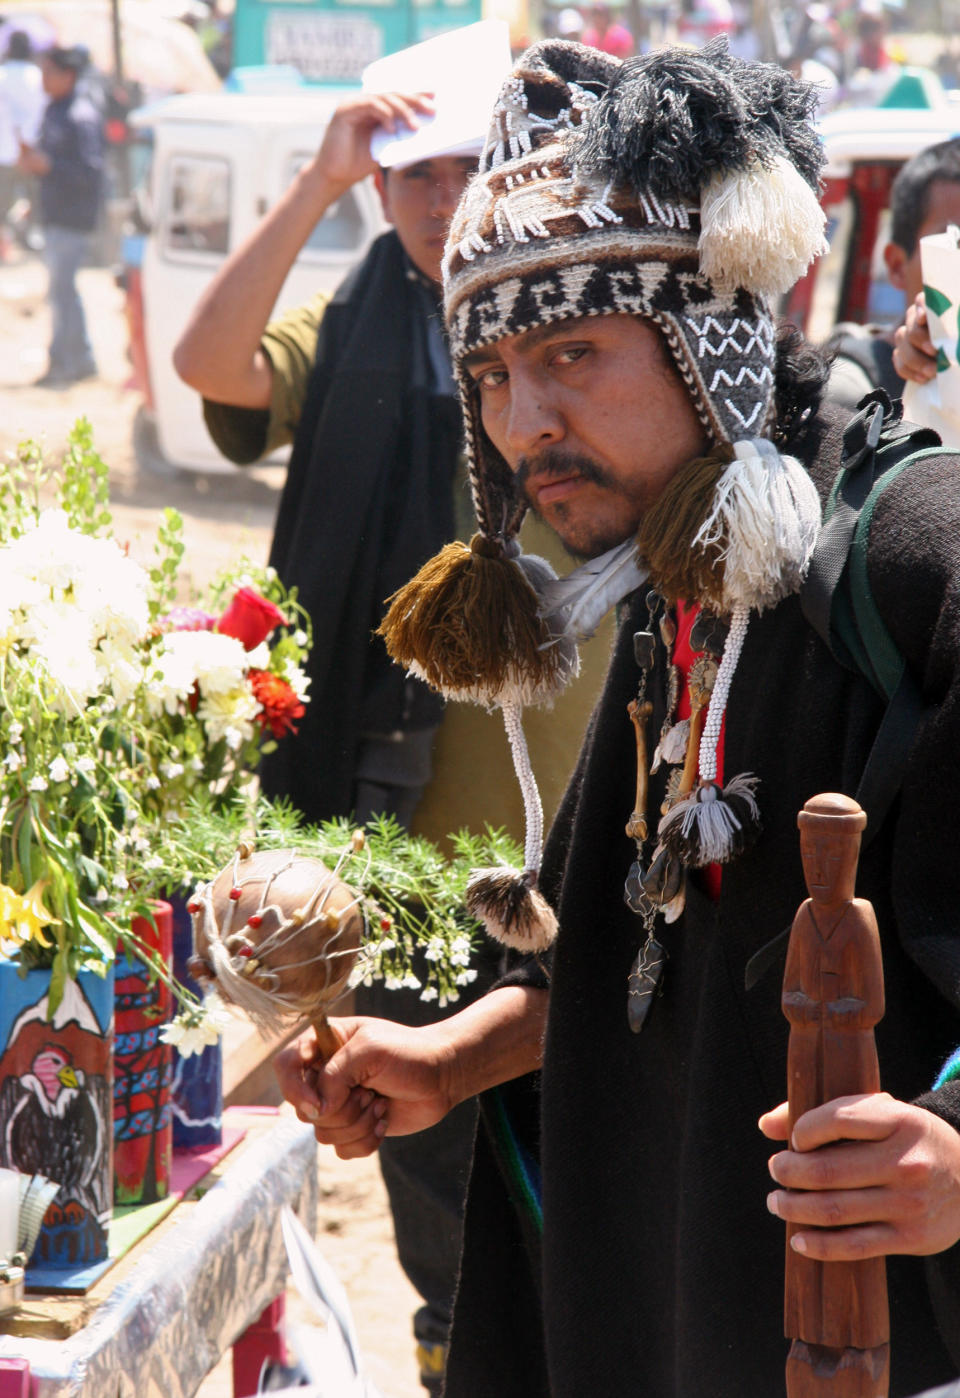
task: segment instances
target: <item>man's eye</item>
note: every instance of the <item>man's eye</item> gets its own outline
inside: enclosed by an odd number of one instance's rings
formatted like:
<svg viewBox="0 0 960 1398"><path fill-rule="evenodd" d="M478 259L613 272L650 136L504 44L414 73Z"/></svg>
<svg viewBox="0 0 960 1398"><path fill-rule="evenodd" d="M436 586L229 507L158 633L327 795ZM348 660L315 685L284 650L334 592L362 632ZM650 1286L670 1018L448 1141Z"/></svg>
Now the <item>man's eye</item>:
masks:
<svg viewBox="0 0 960 1398"><path fill-rule="evenodd" d="M488 390L502 385L507 380L507 372L500 368L492 368L479 372L473 380L481 391Z"/></svg>
<svg viewBox="0 0 960 1398"><path fill-rule="evenodd" d="M562 364L576 363L586 354L587 350L585 346L572 346L563 348L558 350L555 359Z"/></svg>

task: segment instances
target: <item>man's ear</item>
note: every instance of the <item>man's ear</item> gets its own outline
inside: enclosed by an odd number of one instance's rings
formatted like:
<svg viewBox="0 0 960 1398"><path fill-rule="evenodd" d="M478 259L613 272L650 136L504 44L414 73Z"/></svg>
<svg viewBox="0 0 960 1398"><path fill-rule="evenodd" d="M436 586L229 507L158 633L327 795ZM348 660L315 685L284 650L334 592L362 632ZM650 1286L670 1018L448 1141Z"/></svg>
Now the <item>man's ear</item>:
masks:
<svg viewBox="0 0 960 1398"><path fill-rule="evenodd" d="M887 270L888 280L893 286L902 291L905 289L905 276L904 269L909 257L905 250L895 243L889 242L884 246L883 255Z"/></svg>
<svg viewBox="0 0 960 1398"><path fill-rule="evenodd" d="M388 222L393 223L391 212L387 172L383 167L378 166L374 173L374 183L379 196L384 217Z"/></svg>

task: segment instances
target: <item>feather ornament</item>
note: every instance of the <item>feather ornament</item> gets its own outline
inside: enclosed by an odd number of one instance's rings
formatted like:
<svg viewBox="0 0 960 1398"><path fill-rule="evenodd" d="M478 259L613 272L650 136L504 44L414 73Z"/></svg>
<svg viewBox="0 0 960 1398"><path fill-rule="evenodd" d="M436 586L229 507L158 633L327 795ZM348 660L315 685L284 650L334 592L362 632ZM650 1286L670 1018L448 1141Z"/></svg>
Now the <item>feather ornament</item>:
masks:
<svg viewBox="0 0 960 1398"><path fill-rule="evenodd" d="M638 560L635 542L630 539L576 569L564 578L557 577L538 583L528 576L540 599L539 611L554 642L579 641L590 638L608 611L646 581L650 571Z"/></svg>
<svg viewBox="0 0 960 1398"><path fill-rule="evenodd" d="M656 748L651 766L651 773L656 773L662 763L673 766L683 762L686 752L691 727L689 718L685 718L673 724L661 738Z"/></svg>

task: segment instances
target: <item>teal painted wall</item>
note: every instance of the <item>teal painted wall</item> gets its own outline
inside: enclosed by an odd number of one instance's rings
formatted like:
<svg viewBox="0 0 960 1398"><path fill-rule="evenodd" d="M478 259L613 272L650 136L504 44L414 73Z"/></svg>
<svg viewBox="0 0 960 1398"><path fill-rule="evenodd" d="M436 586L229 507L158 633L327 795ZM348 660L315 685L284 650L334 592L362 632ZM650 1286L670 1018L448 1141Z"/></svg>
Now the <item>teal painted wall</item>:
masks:
<svg viewBox="0 0 960 1398"><path fill-rule="evenodd" d="M481 0L386 0L386 4L367 0L237 0L234 21L234 66L284 63L294 65L310 83L339 84L358 82L363 68L374 59L440 33L481 20Z"/></svg>

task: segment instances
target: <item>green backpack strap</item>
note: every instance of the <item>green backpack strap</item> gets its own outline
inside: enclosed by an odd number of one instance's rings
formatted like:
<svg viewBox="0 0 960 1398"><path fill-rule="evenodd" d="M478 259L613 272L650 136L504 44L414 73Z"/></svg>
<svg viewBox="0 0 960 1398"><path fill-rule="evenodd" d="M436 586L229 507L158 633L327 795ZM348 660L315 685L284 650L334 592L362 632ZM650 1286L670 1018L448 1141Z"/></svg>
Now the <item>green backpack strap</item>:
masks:
<svg viewBox="0 0 960 1398"><path fill-rule="evenodd" d="M871 523L877 502L882 492L906 470L922 468L924 462L945 453L938 435L930 429L901 424L902 404L892 405L881 389L865 398L844 433L842 466L824 511L824 520L800 598L803 613L841 665L865 678L887 704L855 796L868 815L864 846L877 834L902 784L915 736L925 708L920 692L878 609L870 587L867 559Z"/></svg>

